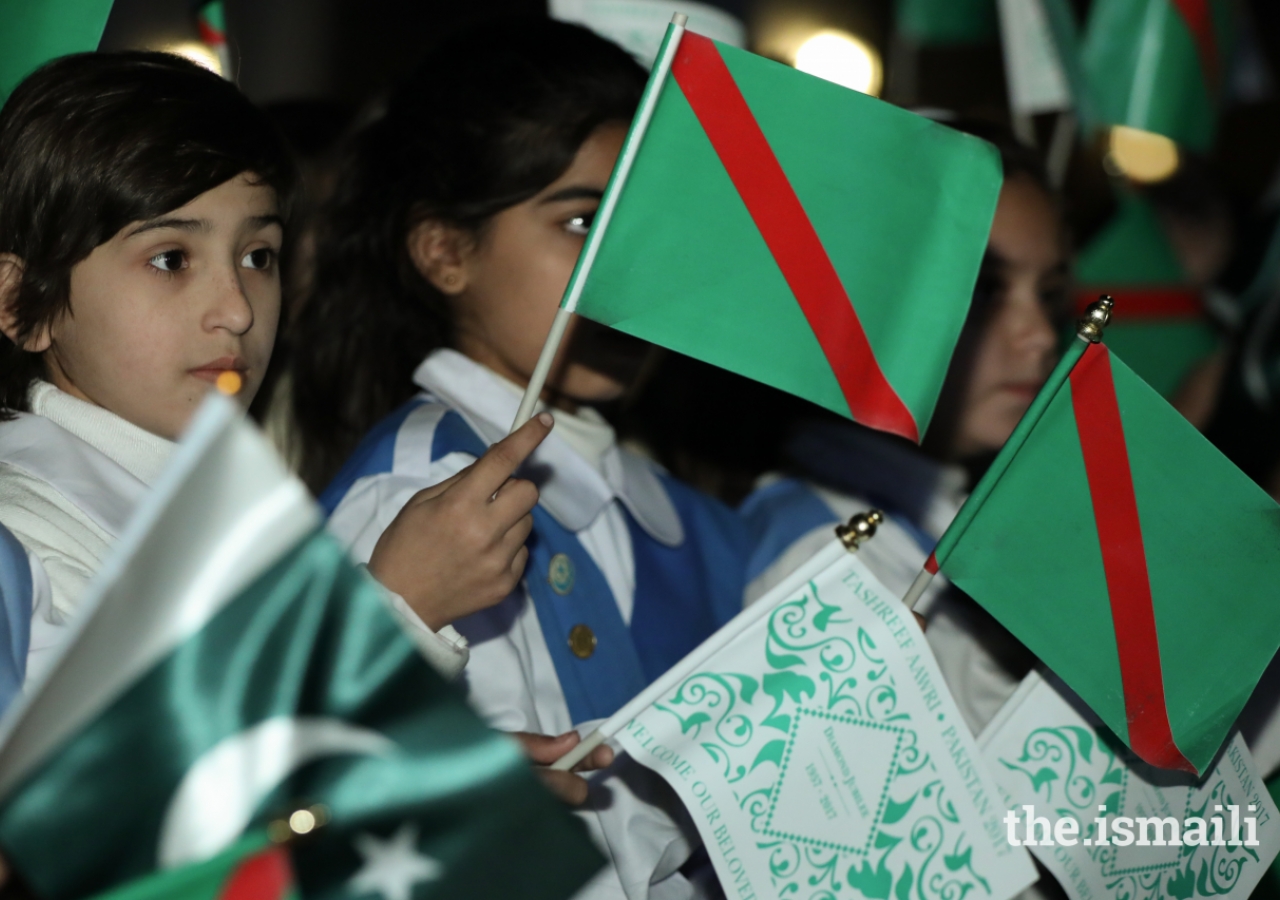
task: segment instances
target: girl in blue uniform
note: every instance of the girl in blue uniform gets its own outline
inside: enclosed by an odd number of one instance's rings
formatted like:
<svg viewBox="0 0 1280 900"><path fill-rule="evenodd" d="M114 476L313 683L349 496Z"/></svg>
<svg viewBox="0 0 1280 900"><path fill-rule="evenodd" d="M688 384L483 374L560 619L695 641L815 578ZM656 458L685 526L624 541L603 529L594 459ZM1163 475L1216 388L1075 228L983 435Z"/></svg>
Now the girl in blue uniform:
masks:
<svg viewBox="0 0 1280 900"><path fill-rule="evenodd" d="M332 529L358 558L365 558L410 495L459 471L509 428L645 84L645 72L621 49L577 26L539 21L478 31L432 54L393 95L384 115L357 137L318 242L316 286L297 323L292 379L304 474L322 493ZM473 704L496 728L556 734L608 716L741 608L746 535L733 513L622 447L595 406L619 399L648 352L631 339L579 320L553 370L543 401L555 411L556 428L524 469L540 489L524 582L497 606L454 623L471 645L464 681ZM679 803L658 778L623 756L597 784L584 815L612 862L583 896L665 900L704 896L682 870L698 840Z"/></svg>

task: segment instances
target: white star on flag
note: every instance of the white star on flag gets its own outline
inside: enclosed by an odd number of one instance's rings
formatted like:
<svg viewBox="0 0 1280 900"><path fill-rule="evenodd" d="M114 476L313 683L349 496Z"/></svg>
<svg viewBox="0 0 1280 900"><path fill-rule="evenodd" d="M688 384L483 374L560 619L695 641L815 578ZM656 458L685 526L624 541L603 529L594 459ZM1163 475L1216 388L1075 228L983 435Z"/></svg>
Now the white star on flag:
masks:
<svg viewBox="0 0 1280 900"><path fill-rule="evenodd" d="M420 882L436 880L443 870L439 862L419 853L416 846L418 837L416 824L406 822L390 839L384 840L367 833L358 835L354 841L355 848L365 862L347 884L354 895L377 893L387 900L410 900L413 886Z"/></svg>

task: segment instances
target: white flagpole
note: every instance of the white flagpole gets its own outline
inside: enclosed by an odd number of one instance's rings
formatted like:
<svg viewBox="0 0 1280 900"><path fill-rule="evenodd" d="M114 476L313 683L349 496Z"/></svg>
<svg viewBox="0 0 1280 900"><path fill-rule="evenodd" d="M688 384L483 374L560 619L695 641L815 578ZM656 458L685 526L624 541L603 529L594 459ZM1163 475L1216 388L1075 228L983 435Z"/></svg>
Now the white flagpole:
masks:
<svg viewBox="0 0 1280 900"><path fill-rule="evenodd" d="M640 104L636 117L622 149L583 249L510 429L512 433L531 418L569 323L578 303L599 248L648 128L680 43L687 21L687 15L676 13L673 17Z"/></svg>
<svg viewBox="0 0 1280 900"><path fill-rule="evenodd" d="M549 768L559 771L569 770L602 743L615 735L633 719L675 687L709 659L757 622L772 613L777 606L790 599L811 580L874 535L877 527L883 520L883 514L876 510L854 516L848 526L842 525L835 530L839 539L829 544L760 600L745 609L600 725L568 753Z"/></svg>

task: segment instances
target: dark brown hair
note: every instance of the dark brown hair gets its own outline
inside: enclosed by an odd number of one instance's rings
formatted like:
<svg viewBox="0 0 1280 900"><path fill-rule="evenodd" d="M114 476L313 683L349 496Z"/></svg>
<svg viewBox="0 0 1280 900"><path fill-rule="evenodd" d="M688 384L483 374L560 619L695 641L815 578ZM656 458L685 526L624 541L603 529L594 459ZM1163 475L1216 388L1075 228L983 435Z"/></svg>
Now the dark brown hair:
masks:
<svg viewBox="0 0 1280 900"><path fill-rule="evenodd" d="M18 346L71 310L70 283L72 268L131 222L150 219L180 207L209 190L247 171L276 191L282 211L287 211L297 181L293 161L271 122L233 85L181 57L151 52L70 55L46 64L23 81L0 110L0 253L15 254L22 262L22 274L10 306L19 343L0 337L0 418L26 409L29 384L43 373L41 357Z"/></svg>
<svg viewBox="0 0 1280 900"><path fill-rule="evenodd" d="M415 393L412 372L431 350L451 344L453 324L446 299L421 276L408 256L407 237L417 224L433 218L477 234L492 216L537 194L569 168L581 144L602 124L631 119L644 86L645 72L623 49L580 27L538 18L466 33L428 56L393 94L383 115L356 136L345 158L336 191L319 224L313 294L303 304L290 337L294 417L299 430L303 479L319 492L370 428Z"/></svg>

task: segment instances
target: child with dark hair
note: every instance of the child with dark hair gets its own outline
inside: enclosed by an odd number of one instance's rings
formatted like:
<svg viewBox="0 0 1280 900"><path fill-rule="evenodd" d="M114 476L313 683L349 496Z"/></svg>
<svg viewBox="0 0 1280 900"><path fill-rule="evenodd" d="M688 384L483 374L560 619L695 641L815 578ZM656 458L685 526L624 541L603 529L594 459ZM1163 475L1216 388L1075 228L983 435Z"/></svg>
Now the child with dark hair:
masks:
<svg viewBox="0 0 1280 900"><path fill-rule="evenodd" d="M768 476L741 508L757 542L749 577L748 599L758 598L831 539L831 525L875 506L885 510L888 519L859 554L887 587L902 597L979 476L1010 435L1055 365L1069 316L1069 246L1059 204L1034 153L991 125L943 121L995 143L1004 163L1004 179L971 309L951 362L932 421L921 446L826 415L798 423L784 449L790 477ZM939 578L917 608L929 618L926 635L963 716L976 734L1008 698L1034 660L1021 645L975 603Z"/></svg>
<svg viewBox="0 0 1280 900"><path fill-rule="evenodd" d="M269 120L230 83L179 57L154 52L65 56L37 70L19 86L0 110L0 397L0 519L30 555L33 614L29 671L41 669L64 639L86 584L101 564L142 494L158 475L199 402L216 383L248 407L261 384L273 350L281 305L278 256L296 178L293 162ZM453 674L465 663L465 650L447 622L502 599L519 577L537 489L508 477L551 427L545 420L532 423L455 481L414 497L372 553L369 569L391 592L390 603L436 667Z"/></svg>
<svg viewBox="0 0 1280 900"><path fill-rule="evenodd" d="M463 37L431 55L395 92L383 117L358 136L318 239L316 289L303 307L294 337L293 386L304 473L323 492L332 530L363 558L409 495L458 471L511 425L646 82L643 70L622 49L576 26L542 20L491 28ZM472 647L465 678L472 704L497 728L555 733L608 716L741 609L747 535L733 513L617 445L613 430L593 406L617 399L635 377L648 349L632 339L578 320L553 370L542 400L556 409L557 431L531 456L530 476L541 485L524 584L499 604L456 623ZM593 789L584 816L612 862L583 894L592 898L691 898L705 896L686 866L699 839L677 798L657 776L622 755Z"/></svg>

